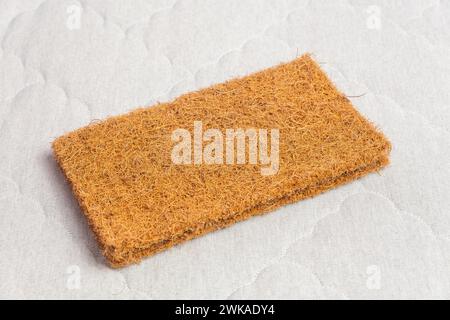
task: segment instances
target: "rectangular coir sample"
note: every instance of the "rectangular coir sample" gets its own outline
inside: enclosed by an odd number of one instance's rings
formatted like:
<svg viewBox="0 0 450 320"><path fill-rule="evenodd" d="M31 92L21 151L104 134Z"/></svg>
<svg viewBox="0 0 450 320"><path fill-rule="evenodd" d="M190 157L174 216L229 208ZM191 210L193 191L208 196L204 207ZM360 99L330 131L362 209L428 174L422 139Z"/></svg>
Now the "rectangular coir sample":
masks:
<svg viewBox="0 0 450 320"><path fill-rule="evenodd" d="M293 61L247 76L184 95L169 103L160 104L90 125L65 135L54 141L53 148L57 161L71 184L75 195L109 263L115 267L123 266L184 241L301 199L307 198L386 166L391 145L384 136L355 110L348 99L336 89L319 67L307 54ZM243 136L227 134L239 129L248 134L246 140L240 140ZM257 152L250 146L256 141Z"/></svg>

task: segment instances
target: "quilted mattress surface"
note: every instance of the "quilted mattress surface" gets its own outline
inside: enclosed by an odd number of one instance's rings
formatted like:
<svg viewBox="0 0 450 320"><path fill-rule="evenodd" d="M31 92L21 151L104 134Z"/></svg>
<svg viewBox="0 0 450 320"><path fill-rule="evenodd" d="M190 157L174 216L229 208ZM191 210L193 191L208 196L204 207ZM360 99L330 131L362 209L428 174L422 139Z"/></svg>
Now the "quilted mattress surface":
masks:
<svg viewBox="0 0 450 320"><path fill-rule="evenodd" d="M0 298L202 299L325 298L450 298L450 32L450 1L375 1L353 0L342 1L238 0L234 1L166 0L147 1L0 0ZM309 51L341 91L345 92L358 110L380 128L392 142L391 165L386 169L314 198L281 208L276 213L261 216L183 244L144 260L139 264L116 270L108 267L70 189L52 155L51 142L60 135L112 115L122 114L135 108L174 99L181 94L291 60Z"/></svg>

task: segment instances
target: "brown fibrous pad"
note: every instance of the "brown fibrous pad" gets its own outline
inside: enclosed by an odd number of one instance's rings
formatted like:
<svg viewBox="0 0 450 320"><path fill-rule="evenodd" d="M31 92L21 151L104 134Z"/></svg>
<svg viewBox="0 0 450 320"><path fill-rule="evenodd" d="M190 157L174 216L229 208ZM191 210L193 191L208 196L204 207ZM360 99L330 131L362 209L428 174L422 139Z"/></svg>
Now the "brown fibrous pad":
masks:
<svg viewBox="0 0 450 320"><path fill-rule="evenodd" d="M142 108L125 115L113 117L66 134L54 141L53 148L56 159L63 171L99 243L106 258L113 267L122 267L187 240L269 211L286 204L312 196L387 166L391 146L385 136L355 110L347 97L338 91L309 55L304 55L290 62L253 74L183 95L169 103L161 103L149 108ZM182 128L192 131L194 121L202 121L203 129L254 128L279 129L279 171L272 175L262 175L258 164L174 164L170 158L174 143L170 137L175 129Z"/></svg>

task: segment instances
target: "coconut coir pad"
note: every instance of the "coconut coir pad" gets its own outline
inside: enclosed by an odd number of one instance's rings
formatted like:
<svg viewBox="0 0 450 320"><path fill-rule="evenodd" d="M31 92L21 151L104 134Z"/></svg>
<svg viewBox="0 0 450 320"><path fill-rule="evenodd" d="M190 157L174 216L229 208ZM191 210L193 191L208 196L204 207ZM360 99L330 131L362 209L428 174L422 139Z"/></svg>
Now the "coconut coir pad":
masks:
<svg viewBox="0 0 450 320"><path fill-rule="evenodd" d="M70 183L90 226L93 230L107 259L113 267L124 266L184 241L298 200L310 197L386 166L391 145L384 136L355 110L348 99L336 89L319 67L307 54L293 61L247 76L184 95L171 102L142 109L76 130L55 140L53 146L56 159ZM201 121L204 131L210 128L218 129L224 132L230 128L262 128L279 130L279 170L273 175L261 175L261 164L200 164L174 164L170 156L175 143L171 138L174 130L183 128L193 132L194 121Z"/></svg>

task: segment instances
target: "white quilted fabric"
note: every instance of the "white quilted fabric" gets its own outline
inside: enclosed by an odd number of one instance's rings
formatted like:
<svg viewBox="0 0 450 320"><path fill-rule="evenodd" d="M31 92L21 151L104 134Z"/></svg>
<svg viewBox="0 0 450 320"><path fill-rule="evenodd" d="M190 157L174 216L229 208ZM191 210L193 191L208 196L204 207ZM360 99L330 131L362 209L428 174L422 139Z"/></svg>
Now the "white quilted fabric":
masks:
<svg viewBox="0 0 450 320"><path fill-rule="evenodd" d="M364 298L450 298L450 1L426 0L271 1L131 0L0 0L0 298ZM182 93L290 60L303 52L311 52L338 86L349 95L358 109L381 128L393 142L392 165L379 175L375 174L312 199L285 207L272 214L250 220L189 242L145 260L141 264L118 270L107 267L72 195L51 154L50 143L57 136L106 116L120 114L137 107L172 99Z"/></svg>

